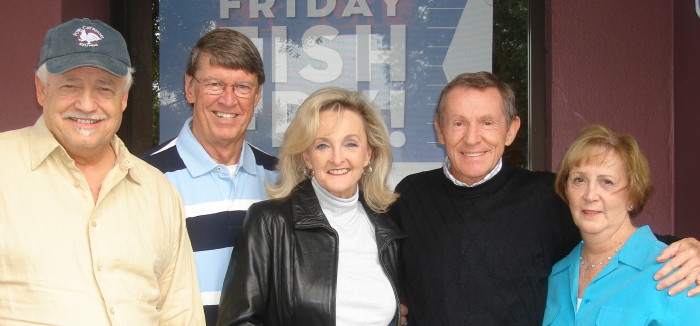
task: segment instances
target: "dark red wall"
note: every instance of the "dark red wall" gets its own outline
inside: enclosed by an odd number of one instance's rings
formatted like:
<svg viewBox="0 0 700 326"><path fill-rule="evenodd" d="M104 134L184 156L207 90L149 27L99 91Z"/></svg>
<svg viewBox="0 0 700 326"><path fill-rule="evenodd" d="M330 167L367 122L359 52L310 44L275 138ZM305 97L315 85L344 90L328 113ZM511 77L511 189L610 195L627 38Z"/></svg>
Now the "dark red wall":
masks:
<svg viewBox="0 0 700 326"><path fill-rule="evenodd" d="M590 123L606 123L619 132L631 133L637 140L650 162L655 191L643 212L633 222L638 225L649 224L656 233L700 236L697 218L690 219L684 216L698 215L692 207L699 178L693 168L699 157L694 134L699 116L700 72L698 68L700 24L692 0L664 1L649 0L623 1L591 0L587 1L548 1L548 98L550 107L551 165L556 168L564 152L579 130Z"/></svg>
<svg viewBox="0 0 700 326"><path fill-rule="evenodd" d="M700 121L700 18L695 11L692 0L676 1L673 14L674 38L673 92L674 102L674 129L675 151L673 168L675 184L673 188L675 195L676 233L680 235L700 237L700 214L698 207L700 188Z"/></svg>
<svg viewBox="0 0 700 326"><path fill-rule="evenodd" d="M85 17L99 19L109 23L109 0L93 0L87 1L65 0L61 1L29 0L10 0L3 1L2 10L0 14L0 38L2 46L0 65L1 76L0 81L0 131L4 131L32 125L41 113L41 108L36 102L34 86L34 73L36 69L40 49L47 30L65 21L75 18L81 18Z"/></svg>

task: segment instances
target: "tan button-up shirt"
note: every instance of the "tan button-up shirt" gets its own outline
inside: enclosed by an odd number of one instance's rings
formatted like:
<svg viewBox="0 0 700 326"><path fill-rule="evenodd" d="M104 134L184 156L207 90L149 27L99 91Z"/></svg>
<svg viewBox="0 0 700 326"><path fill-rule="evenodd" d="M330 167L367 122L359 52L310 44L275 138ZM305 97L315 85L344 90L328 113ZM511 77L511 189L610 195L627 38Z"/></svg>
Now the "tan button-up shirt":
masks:
<svg viewBox="0 0 700 326"><path fill-rule="evenodd" d="M117 163L104 179L96 204L87 182L72 160L46 127L42 117L34 126L0 134L0 325L204 325L204 320L190 242L186 230L182 204L177 192L159 171L130 154L116 135L111 143L117 155Z"/></svg>

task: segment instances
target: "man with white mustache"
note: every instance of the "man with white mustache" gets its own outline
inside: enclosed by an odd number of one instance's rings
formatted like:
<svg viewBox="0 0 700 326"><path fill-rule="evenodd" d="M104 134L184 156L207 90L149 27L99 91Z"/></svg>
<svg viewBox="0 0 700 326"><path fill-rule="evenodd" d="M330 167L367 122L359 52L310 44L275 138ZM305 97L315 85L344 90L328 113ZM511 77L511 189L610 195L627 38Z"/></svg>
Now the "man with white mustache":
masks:
<svg viewBox="0 0 700 326"><path fill-rule="evenodd" d="M116 134L126 107L133 71L124 39L118 32L100 21L75 18L48 31L41 49L35 83L37 100L44 112L33 126L0 134L0 225L0 325L203 325L204 321L191 246L186 230L183 207L177 191L159 171L131 154Z"/></svg>
<svg viewBox="0 0 700 326"><path fill-rule="evenodd" d="M203 35L190 52L184 83L185 97L192 107L192 117L185 122L178 136L161 144L144 155L143 159L162 171L165 175L179 190L185 205L188 229L193 247L207 325L215 325L223 281L235 243L241 230L248 207L255 202L266 199L265 180L275 181L277 175L273 171L277 159L246 142L246 130L253 117L255 108L260 100L265 79L262 59L255 45L243 34L228 28L217 28Z"/></svg>

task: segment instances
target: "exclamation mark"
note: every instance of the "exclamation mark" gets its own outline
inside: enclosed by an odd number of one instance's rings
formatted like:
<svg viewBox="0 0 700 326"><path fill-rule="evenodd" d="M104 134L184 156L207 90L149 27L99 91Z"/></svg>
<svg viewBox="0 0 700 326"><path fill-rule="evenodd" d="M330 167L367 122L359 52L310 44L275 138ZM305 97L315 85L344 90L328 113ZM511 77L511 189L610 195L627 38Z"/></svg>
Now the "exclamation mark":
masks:
<svg viewBox="0 0 700 326"><path fill-rule="evenodd" d="M390 124L392 129L404 128L405 97L405 90L390 90L390 112L391 120ZM389 138L391 146L396 148L405 146L406 140L406 135L401 131L391 131Z"/></svg>

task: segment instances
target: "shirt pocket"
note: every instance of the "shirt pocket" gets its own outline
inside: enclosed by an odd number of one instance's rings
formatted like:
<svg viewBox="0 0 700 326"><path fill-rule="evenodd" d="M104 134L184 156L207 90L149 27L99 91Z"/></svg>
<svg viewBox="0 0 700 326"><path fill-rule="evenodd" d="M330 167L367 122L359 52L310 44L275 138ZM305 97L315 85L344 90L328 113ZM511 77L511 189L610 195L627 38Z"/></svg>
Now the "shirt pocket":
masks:
<svg viewBox="0 0 700 326"><path fill-rule="evenodd" d="M544 326L548 326L555 325L556 320L560 312L559 306L555 307L554 306L554 305L550 305L546 308L543 320L543 324Z"/></svg>
<svg viewBox="0 0 700 326"><path fill-rule="evenodd" d="M618 326L622 325L629 326L645 325L647 314L644 310L630 309L625 309L614 307L601 307L600 313L598 314L595 325L602 326Z"/></svg>

